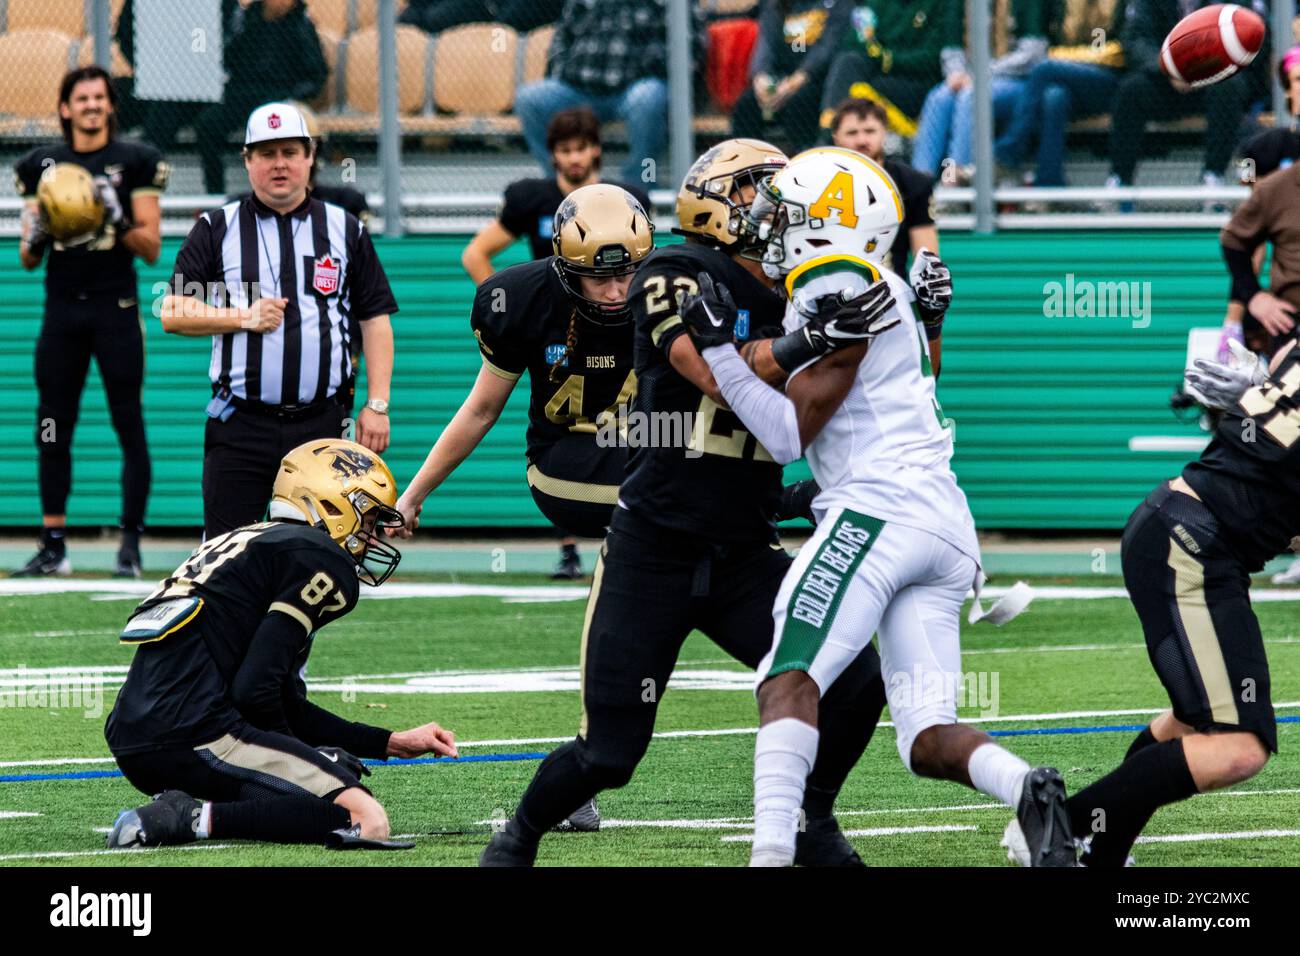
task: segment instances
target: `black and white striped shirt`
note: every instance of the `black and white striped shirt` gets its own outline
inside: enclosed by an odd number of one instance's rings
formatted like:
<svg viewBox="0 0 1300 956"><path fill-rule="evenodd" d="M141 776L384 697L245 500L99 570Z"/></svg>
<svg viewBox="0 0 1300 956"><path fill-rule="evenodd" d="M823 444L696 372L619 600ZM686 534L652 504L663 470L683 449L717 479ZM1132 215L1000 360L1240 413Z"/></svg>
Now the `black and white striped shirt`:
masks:
<svg viewBox="0 0 1300 956"><path fill-rule="evenodd" d="M247 308L258 298L288 298L283 322L273 333L231 332L214 335L209 374L215 390L225 385L238 398L274 405L299 405L325 400L347 385L352 375L351 345L354 323L398 311L396 303L370 237L357 218L339 206L308 197L299 207L281 216L252 196L201 215L177 255L172 293L196 297L216 307Z"/></svg>

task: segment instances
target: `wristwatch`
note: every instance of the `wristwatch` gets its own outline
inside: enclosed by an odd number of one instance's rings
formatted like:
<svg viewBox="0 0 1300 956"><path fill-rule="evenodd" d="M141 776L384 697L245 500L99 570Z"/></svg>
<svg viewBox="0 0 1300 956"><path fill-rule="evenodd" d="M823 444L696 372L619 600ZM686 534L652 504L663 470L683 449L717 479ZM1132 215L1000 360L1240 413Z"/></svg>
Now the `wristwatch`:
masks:
<svg viewBox="0 0 1300 956"><path fill-rule="evenodd" d="M369 399L366 403L364 407L380 415L387 415L389 407L388 401L381 399Z"/></svg>

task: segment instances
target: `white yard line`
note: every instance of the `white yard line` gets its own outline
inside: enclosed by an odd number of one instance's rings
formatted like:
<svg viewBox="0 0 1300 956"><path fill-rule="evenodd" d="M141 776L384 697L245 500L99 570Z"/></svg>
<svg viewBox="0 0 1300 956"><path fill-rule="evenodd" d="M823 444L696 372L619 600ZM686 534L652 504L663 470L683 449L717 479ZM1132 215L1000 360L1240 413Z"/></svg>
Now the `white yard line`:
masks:
<svg viewBox="0 0 1300 956"><path fill-rule="evenodd" d="M234 844L211 844L203 842L175 847L154 848L110 849L83 851L49 851L0 855L0 861L32 860L58 858L73 858L112 855L119 856L142 854L152 854L169 850L189 851L194 850L216 850L234 848Z"/></svg>
<svg viewBox="0 0 1300 956"><path fill-rule="evenodd" d="M979 827L972 825L936 825L932 826L900 827L853 829L842 831L845 837L871 837L944 832L964 832L977 831ZM736 834L721 837L721 842L753 842L753 834Z"/></svg>
<svg viewBox="0 0 1300 956"><path fill-rule="evenodd" d="M8 819L38 817L42 815L37 812L11 811L0 811L0 820Z"/></svg>
<svg viewBox="0 0 1300 956"><path fill-rule="evenodd" d="M1218 833L1214 832L1146 836L1138 837L1135 843L1163 843L1208 842L1231 840L1270 838L1300 837L1300 830L1291 830L1272 829L1268 830L1225 832Z"/></svg>

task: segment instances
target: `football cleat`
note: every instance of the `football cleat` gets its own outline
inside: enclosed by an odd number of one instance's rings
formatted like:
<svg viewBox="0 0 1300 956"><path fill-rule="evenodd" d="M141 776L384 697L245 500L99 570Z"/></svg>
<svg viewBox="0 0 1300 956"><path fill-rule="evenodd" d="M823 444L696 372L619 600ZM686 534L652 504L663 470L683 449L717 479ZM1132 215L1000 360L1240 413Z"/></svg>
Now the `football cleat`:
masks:
<svg viewBox="0 0 1300 956"><path fill-rule="evenodd" d="M513 821L509 821L503 829L494 833L491 840L480 855L478 865L482 867L534 867L537 850L537 843L522 838L515 833Z"/></svg>
<svg viewBox="0 0 1300 956"><path fill-rule="evenodd" d="M150 847L179 845L194 842L197 838L197 828L204 803L179 790L170 790L157 795L151 803L135 809L122 811L118 816L107 838L108 848Z"/></svg>
<svg viewBox="0 0 1300 956"><path fill-rule="evenodd" d="M67 576L71 574L72 568L66 553L43 546L23 567L13 572L12 577Z"/></svg>
<svg viewBox="0 0 1300 956"><path fill-rule="evenodd" d="M139 579L142 573L141 566L141 559L138 551L127 548L121 548L117 554L114 578L121 578Z"/></svg>
<svg viewBox="0 0 1300 956"><path fill-rule="evenodd" d="M1016 813L1016 818L1004 833L1003 844L1009 851L1009 858L1025 866L1038 867L1072 867L1077 865L1077 857L1068 814L1065 805L1065 784L1059 772L1055 768L1039 767L1031 770L1026 777L1022 794Z"/></svg>
<svg viewBox="0 0 1300 956"><path fill-rule="evenodd" d="M594 796L566 818L553 828L554 832L597 832L600 828L600 813Z"/></svg>
<svg viewBox="0 0 1300 956"><path fill-rule="evenodd" d="M580 558L575 548L567 548L562 551L555 570L550 577L554 580L576 580L581 578L583 574Z"/></svg>
<svg viewBox="0 0 1300 956"><path fill-rule="evenodd" d="M808 819L805 829L799 832L796 837L794 864L798 866L815 867L867 867L844 835L834 817Z"/></svg>

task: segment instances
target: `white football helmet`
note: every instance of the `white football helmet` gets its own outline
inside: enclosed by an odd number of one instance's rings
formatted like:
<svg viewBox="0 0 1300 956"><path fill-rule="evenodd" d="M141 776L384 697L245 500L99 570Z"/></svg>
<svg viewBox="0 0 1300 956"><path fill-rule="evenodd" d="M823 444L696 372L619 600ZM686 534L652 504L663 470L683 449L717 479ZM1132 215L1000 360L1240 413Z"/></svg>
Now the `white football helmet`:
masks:
<svg viewBox="0 0 1300 956"><path fill-rule="evenodd" d="M903 205L897 186L881 166L853 150L834 147L817 147L798 154L785 167L763 181L745 219L745 229L765 242L762 259L764 271L770 278L780 278L806 262L836 253L858 256L878 266L883 266L903 220Z"/></svg>

